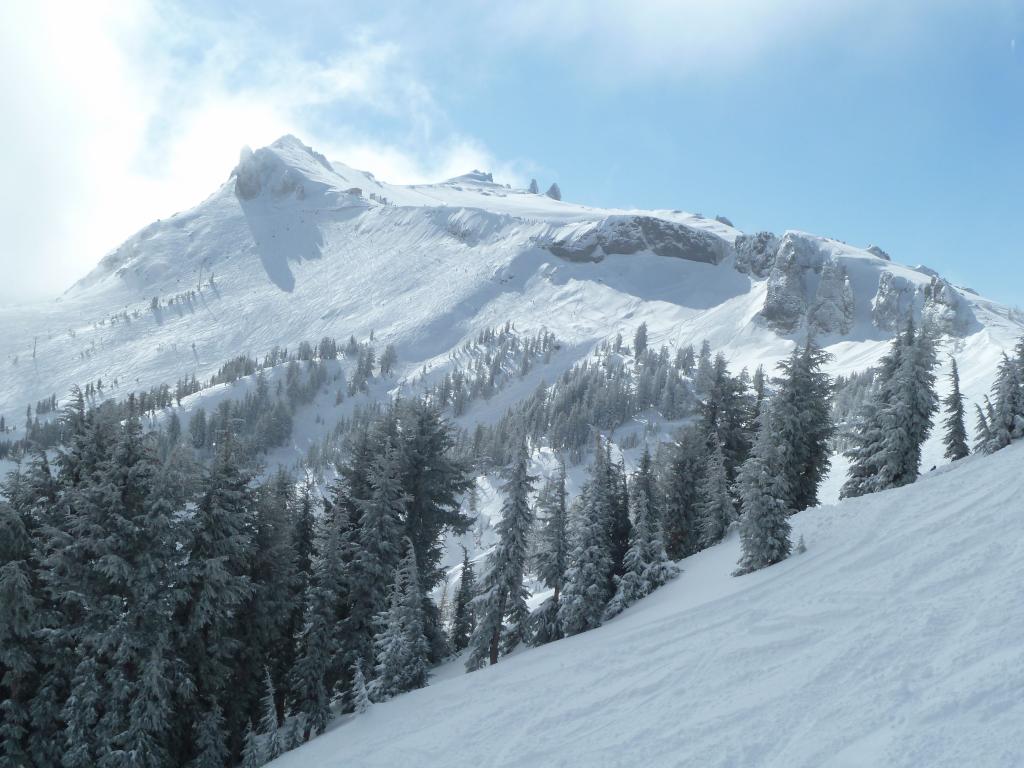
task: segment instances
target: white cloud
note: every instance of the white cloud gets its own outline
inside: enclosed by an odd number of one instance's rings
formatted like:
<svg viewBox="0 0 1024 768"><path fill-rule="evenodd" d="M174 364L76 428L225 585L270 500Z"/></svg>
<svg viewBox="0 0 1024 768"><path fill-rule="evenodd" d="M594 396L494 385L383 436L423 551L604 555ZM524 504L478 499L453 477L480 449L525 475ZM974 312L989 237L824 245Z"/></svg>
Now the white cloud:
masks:
<svg viewBox="0 0 1024 768"><path fill-rule="evenodd" d="M227 178L242 145L261 146L292 132L330 157L374 171L381 179L402 183L435 180L494 163L484 146L451 130L427 87L412 74L398 44L357 33L338 44L339 52L320 61L303 56L244 23L232 27L186 14L169 5L107 3L79 4L19 4L4 11L0 23L0 69L17 75L0 90L8 119L0 123L0 146L9 180L0 194L0 226L5 233L0 264L5 283L0 303L58 293L91 268L106 251L149 222L196 204ZM365 129L366 120L380 118L400 126L397 134L384 141Z"/></svg>

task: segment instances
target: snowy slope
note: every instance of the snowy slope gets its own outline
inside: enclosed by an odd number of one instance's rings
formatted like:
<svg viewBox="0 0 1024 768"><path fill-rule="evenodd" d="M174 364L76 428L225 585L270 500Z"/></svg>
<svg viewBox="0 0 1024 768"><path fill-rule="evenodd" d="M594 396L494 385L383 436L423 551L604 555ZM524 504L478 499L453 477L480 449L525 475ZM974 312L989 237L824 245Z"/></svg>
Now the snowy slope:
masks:
<svg viewBox="0 0 1024 768"><path fill-rule="evenodd" d="M394 186L321 156L291 136L264 149L244 152L236 169L222 187L195 208L150 225L124 243L54 303L0 310L0 408L10 424L21 425L26 405L54 393L63 399L72 385L102 379L113 396L194 375L203 380L238 354L263 355L276 344L290 347L325 336L367 338L372 330L379 348L393 342L399 351L399 377L443 369L454 349L482 329L512 321L527 336L545 328L555 334L565 350L542 375L549 381L618 332L629 340L640 321L648 323L651 346L709 343L726 353L734 369L774 363L805 337L811 316L824 329L818 337L835 355L832 373L857 371L876 362L906 312L938 318L951 329L943 350L958 354L967 399L975 401L988 389L997 358L1023 330L1009 309L936 280L930 271L897 265L879 253L805 233L791 232L760 242L719 221L677 211L604 210L510 189L478 171L436 185ZM298 432L291 461L318 435ZM501 414L497 403L473 417L492 420ZM925 456L926 467L937 462L940 453L934 443ZM324 403L324 430L336 421ZM196 289L195 300L166 302ZM528 388L507 392L501 406Z"/></svg>
<svg viewBox="0 0 1024 768"><path fill-rule="evenodd" d="M1023 444L989 457L973 457L924 477L916 485L806 511L794 517L794 534L805 538L808 550L764 571L738 578L729 576L739 554L735 537L682 562L683 575L602 628L537 649L526 649L481 672L465 675L457 661L440 670L431 685L337 722L331 731L272 763L276 768L328 768L386 766L756 766L763 767L964 766L1004 768L1023 765L1024 673L1024 514Z"/></svg>

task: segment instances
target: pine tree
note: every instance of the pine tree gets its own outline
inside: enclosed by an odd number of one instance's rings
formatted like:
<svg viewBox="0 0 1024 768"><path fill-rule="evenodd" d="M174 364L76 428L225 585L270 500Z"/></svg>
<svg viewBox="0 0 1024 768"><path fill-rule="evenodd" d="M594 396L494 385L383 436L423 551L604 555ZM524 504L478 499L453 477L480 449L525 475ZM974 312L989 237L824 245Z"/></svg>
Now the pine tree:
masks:
<svg viewBox="0 0 1024 768"><path fill-rule="evenodd" d="M723 452L720 444L716 444L707 458L699 488L699 504L698 509L701 522L702 546L707 547L718 543L723 539L729 527L735 521L735 510L730 491Z"/></svg>
<svg viewBox="0 0 1024 768"><path fill-rule="evenodd" d="M354 665L353 672L353 684L350 696L352 709L355 713L360 714L364 713L370 706L371 702L362 669L362 664L358 662Z"/></svg>
<svg viewBox="0 0 1024 768"><path fill-rule="evenodd" d="M564 462L560 462L558 472L547 480L538 497L537 503L539 527L533 554L534 571L541 582L548 588L553 590L553 594L538 607L531 618L531 623L534 627L532 642L537 645L559 639L562 633L558 618L560 599L569 562L568 511L566 485L566 472Z"/></svg>
<svg viewBox="0 0 1024 768"><path fill-rule="evenodd" d="M646 355L648 340L648 331L646 322L641 322L636 331L634 337L634 358L640 363Z"/></svg>
<svg viewBox="0 0 1024 768"><path fill-rule="evenodd" d="M250 550L255 522L255 501L248 474L239 467L234 438L226 432L220 439L216 456L204 482L204 490L184 533L184 549L188 556L180 587L182 598L177 611L178 648L199 697L228 703L224 711L229 747L241 735L245 715L232 699L228 688L240 642L235 630L238 613L251 594L252 586L248 575ZM194 697L175 705L176 716L186 721L196 718Z"/></svg>
<svg viewBox="0 0 1024 768"><path fill-rule="evenodd" d="M609 535L613 488L609 486L610 469L607 451L599 446L589 480L576 501L572 516L572 547L558 617L565 635L574 635L600 626L605 608L613 590L613 564L610 552Z"/></svg>
<svg viewBox="0 0 1024 768"><path fill-rule="evenodd" d="M454 613L450 635L450 644L456 653L460 652L468 646L475 624L472 602L476 595L474 566L465 547L462 548L464 556L460 576L459 586L456 593Z"/></svg>
<svg viewBox="0 0 1024 768"><path fill-rule="evenodd" d="M489 556L480 594L473 602L473 610L477 617L477 623L470 641L470 653L466 663L467 671L482 668L486 658L492 664L497 664L500 646L504 645L506 654L523 640L529 613L526 602L530 594L524 585L524 576L527 564L529 537L533 519L529 498L535 478L529 474L529 455L524 443L517 450L509 478L502 489L505 495L502 510L502 520L495 526L499 541ZM503 622L507 622L503 633Z"/></svg>
<svg viewBox="0 0 1024 768"><path fill-rule="evenodd" d="M263 755L263 750L258 737L250 721L246 727L244 738L242 753L242 760L241 764L242 768L261 768L265 763Z"/></svg>
<svg viewBox="0 0 1024 768"><path fill-rule="evenodd" d="M969 454L965 424L965 415L963 399L960 390L958 367L955 358L951 358L950 391L943 403L947 415L944 422L945 432L943 441L945 446L945 458L955 461L965 457Z"/></svg>
<svg viewBox="0 0 1024 768"><path fill-rule="evenodd" d="M691 426L681 430L677 441L665 450L661 457L659 479L660 515L665 538L666 550L670 558L677 560L695 553L700 549L702 537L699 509L700 499L700 480L704 471L706 443L698 427Z"/></svg>
<svg viewBox="0 0 1024 768"><path fill-rule="evenodd" d="M873 388L858 417L858 425L851 436L852 447L845 452L850 461L848 478L841 491L841 497L850 497L913 483L918 475L922 446L931 430L933 414L938 410L934 370L936 360L934 340L926 328L918 333L909 320L906 331L895 339L889 351L880 363Z"/></svg>
<svg viewBox="0 0 1024 768"><path fill-rule="evenodd" d="M341 652L341 642L338 636L338 626L343 617L338 611L348 594L348 537L351 533L351 525L347 509L341 505L331 505L316 521L315 542L310 583L306 598L303 629L298 640L298 654L290 676L290 685L294 698L294 707L303 718L304 740L309 740L311 733L323 733L331 717L330 702L337 681Z"/></svg>
<svg viewBox="0 0 1024 768"><path fill-rule="evenodd" d="M192 729L194 736L195 756L188 764L190 768L221 768L228 764L230 755L225 742L223 714L216 700L208 701L192 724Z"/></svg>
<svg viewBox="0 0 1024 768"><path fill-rule="evenodd" d="M831 413L831 379L820 369L832 356L815 346L809 338L802 348L795 349L790 357L779 364L780 376L776 382L777 390L772 403L774 424L779 432L776 437L784 451L786 480L792 497L786 501L791 510L799 511L818 504L817 490L830 468L830 441L834 431Z"/></svg>
<svg viewBox="0 0 1024 768"><path fill-rule="evenodd" d="M992 439L992 433L991 424L993 420L993 415L982 409L980 405L975 404L976 414L976 421L974 447L975 452L988 452ZM986 396L986 405L989 405L988 411L992 411L991 406Z"/></svg>
<svg viewBox="0 0 1024 768"><path fill-rule="evenodd" d="M370 687L371 696L377 701L382 701L399 693L425 686L428 677L429 644L425 636L422 600L415 551L410 541L405 541L406 552L397 571L388 609L379 618L381 629L375 638L376 658L376 677Z"/></svg>
<svg viewBox="0 0 1024 768"><path fill-rule="evenodd" d="M412 540L419 566L419 585L421 590L425 633L430 645L430 662L440 662L449 651L437 607L428 595L444 578L442 537L446 534L458 535L466 532L474 521L461 512L460 497L473 485L467 465L455 456L455 438L452 426L442 419L438 410L418 399L402 406L400 413L402 440L402 486L410 498L406 508L405 534Z"/></svg>
<svg viewBox="0 0 1024 768"><path fill-rule="evenodd" d="M344 664L346 672L356 660L374 658L373 641L377 631L376 617L387 608L387 587L394 582L396 569L401 556L402 522L406 512L409 498L402 487L400 457L391 437L384 435L379 454L374 458L367 474L368 492L365 498L355 497L358 514L358 547L354 555L350 582L352 603L351 612L346 622L346 642L348 647Z"/></svg>
<svg viewBox="0 0 1024 768"><path fill-rule="evenodd" d="M634 479L634 486L630 497L634 523L631 535L631 544L625 558L626 572L617 580L616 591L605 611L605 620L609 619L662 585L678 573L677 567L670 562L665 552L661 531L650 502L647 489L642 477ZM645 453L648 463L650 457Z"/></svg>
<svg viewBox="0 0 1024 768"><path fill-rule="evenodd" d="M1024 435L1024 385L1021 373L1016 362L1003 353L993 388L992 401L994 416L989 425L991 435L987 447L988 452L993 452L1008 446L1012 440Z"/></svg>
<svg viewBox="0 0 1024 768"><path fill-rule="evenodd" d="M742 555L738 568L734 575L741 575L776 563L786 558L791 550L789 515L793 512L787 505L787 499L791 498L785 472L786 457L774 424L772 404L766 401L759 419L757 438L751 456L741 469L739 481L742 509L740 528Z"/></svg>
<svg viewBox="0 0 1024 768"><path fill-rule="evenodd" d="M265 690L261 703L262 713L260 723L260 729L263 742L263 761L275 760L283 751L279 728L278 715L275 691L269 668L265 668L264 682Z"/></svg>

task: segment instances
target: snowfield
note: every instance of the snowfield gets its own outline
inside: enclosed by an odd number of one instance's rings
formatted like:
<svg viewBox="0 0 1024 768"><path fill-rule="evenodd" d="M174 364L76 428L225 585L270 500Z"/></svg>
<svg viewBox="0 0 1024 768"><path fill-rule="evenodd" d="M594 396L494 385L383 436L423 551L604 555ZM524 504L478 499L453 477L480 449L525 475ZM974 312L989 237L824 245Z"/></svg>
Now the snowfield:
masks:
<svg viewBox="0 0 1024 768"><path fill-rule="evenodd" d="M944 386L948 352L957 354L969 409L989 390L1001 350L1009 349L1024 330L1020 313L943 282L935 285L931 270L902 266L873 251L794 230L774 238L763 253L739 247L743 232L717 220L683 212L599 209L505 187L479 171L432 185L396 186L327 159L291 136L268 147L247 151L223 186L194 208L149 225L102 259L97 267L54 302L0 310L0 411L19 438L26 407L54 393L63 401L72 385L103 379L109 398L190 376L205 379L236 355L264 356L275 344L290 348L328 336L366 340L373 331L376 347L397 346L399 379L443 371L464 340L510 321L525 336L546 328L569 351L542 373L547 382L592 353L596 345L621 333L628 343L640 322L648 323L650 347L676 349L707 340L727 357L733 372L763 364L769 369L806 337L808 317L835 325L835 331L817 333L818 342L836 356L828 372L847 374L875 364L906 312L927 313L952 329L941 349L940 392ZM275 459L290 465L336 423L338 414L320 412L320 428L296 432L293 450ZM472 414L475 421L494 422L524 389ZM925 468L941 463L941 450L935 440L925 450Z"/></svg>
<svg viewBox="0 0 1024 768"><path fill-rule="evenodd" d="M1003 768L1024 765L1024 487L1024 443L990 456L970 458L924 475L915 485L804 511L793 518L795 539L804 537L808 550L770 568L738 578L730 575L740 553L737 536L681 562L682 576L599 629L539 648L521 650L479 673L463 674L460 659L436 671L432 685L336 721L327 733L271 763L276 768L367 768L374 766L636 766L769 767L960 766Z"/></svg>

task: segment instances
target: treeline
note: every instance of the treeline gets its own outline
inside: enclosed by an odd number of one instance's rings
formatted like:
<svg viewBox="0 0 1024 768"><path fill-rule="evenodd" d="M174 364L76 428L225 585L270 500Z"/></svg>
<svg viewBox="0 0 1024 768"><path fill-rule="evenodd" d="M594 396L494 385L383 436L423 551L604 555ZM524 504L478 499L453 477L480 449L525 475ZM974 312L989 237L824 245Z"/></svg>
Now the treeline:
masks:
<svg viewBox="0 0 1024 768"><path fill-rule="evenodd" d="M272 393L264 381L257 381L256 395L247 395L240 401L218 407L217 417L235 420L234 431L246 453L251 455L285 443L291 434L293 413L296 407L312 402L318 390L333 379L337 387L336 404L341 404L346 388L349 395L365 390L376 369L383 376L392 375L398 357L393 346L387 345L378 362L370 334L370 342L358 343L353 336L342 348L334 338L324 337L318 344L302 341L293 352L286 347L274 346L261 360L243 354L226 362L206 381L187 376L177 381L173 387L164 383L133 393L119 401L112 401L112 407L124 414L131 398L134 411L140 416L155 417L158 413L181 403L185 397L216 385L233 383L244 377L256 375L281 365L287 365L284 384L278 383ZM63 423L57 419L39 418L54 413L58 406L56 394L37 403L34 416L28 405L24 435L18 440L0 440L0 458L18 458L33 449L52 449L68 439ZM352 377L346 386L344 370L331 375L323 363L340 357L351 359L356 363ZM103 380L88 383L80 390L88 404L97 405L106 398ZM192 434L196 448L204 448L208 442L206 432L207 415L201 407ZM170 430L180 432L181 424L178 416L172 413ZM303 381L301 362L309 373ZM0 434L9 431L5 422L0 429Z"/></svg>
<svg viewBox="0 0 1024 768"><path fill-rule="evenodd" d="M473 400L491 398L509 379L525 377L537 364L547 364L553 352L560 347L554 334L543 330L532 336L520 337L510 322L500 329L486 329L480 332L475 339L465 343L452 357L453 366L438 383L424 390L423 396L431 403L441 408L451 408L454 416L461 416ZM459 357L469 358L464 365Z"/></svg>
<svg viewBox="0 0 1024 768"><path fill-rule="evenodd" d="M42 451L7 479L0 508L0 687L4 764L69 767L109 765L194 766L258 765L323 730L333 711L361 710L368 703L426 683L429 667L449 654L447 639L429 592L440 580L441 536L464 531L471 522L459 512L458 498L470 484L465 467L452 457L452 430L435 411L421 402L395 403L372 425L353 434L351 450L337 481L323 499L282 471L260 484L240 456L229 422L222 426L211 465L203 468L184 439L165 449L156 433L144 433L132 400L124 420L105 407L87 409L80 396L63 413L71 437L53 464Z"/></svg>
<svg viewBox="0 0 1024 768"><path fill-rule="evenodd" d="M483 466L504 466L512 459L519 436L524 435L534 442L544 440L576 464L590 451L598 434L609 432L651 408L667 420L677 420L692 415L713 385L723 391L751 387L752 381L745 371L737 379L729 375L724 357L712 358L710 346L705 342L697 360L692 347L685 347L672 357L665 346L656 351L646 348L646 326L642 324L636 333L641 344L634 343L632 360L627 358L628 348L622 348L621 339L600 344L593 359L584 361L568 370L551 386L543 382L531 396L516 404L494 425L479 425L467 441L473 459Z"/></svg>
<svg viewBox="0 0 1024 768"><path fill-rule="evenodd" d="M614 461L609 442L598 437L588 480L572 504L567 503L564 466L543 485L535 504L531 503L536 479L528 474L528 453L523 442L516 449L505 492L497 544L489 555L479 589L473 566L466 557L453 608L452 647L469 647L466 664L469 671L494 663L521 643L541 644L593 629L671 579L678 572L672 561L720 542L734 526L739 530L743 553L736 576L768 566L786 558L791 550L789 515L817 503L817 491L829 467L832 381L821 370L828 356L809 342L783 362L769 392L766 386L748 389L730 375L720 355L705 372L708 390L697 422L684 428L676 442L662 449L656 462L645 449L636 472L629 479L622 463ZM528 611L525 575L532 571L553 594L532 612Z"/></svg>

